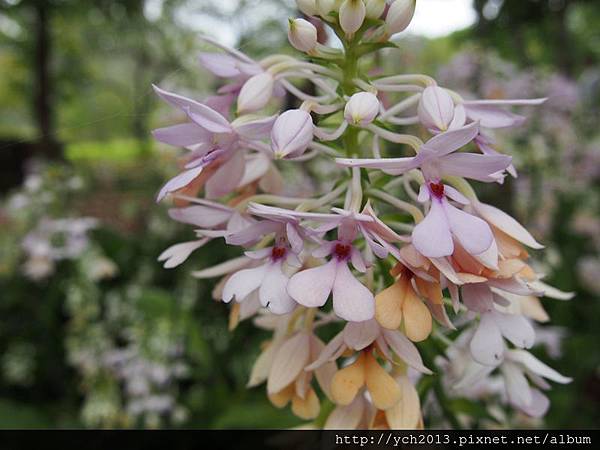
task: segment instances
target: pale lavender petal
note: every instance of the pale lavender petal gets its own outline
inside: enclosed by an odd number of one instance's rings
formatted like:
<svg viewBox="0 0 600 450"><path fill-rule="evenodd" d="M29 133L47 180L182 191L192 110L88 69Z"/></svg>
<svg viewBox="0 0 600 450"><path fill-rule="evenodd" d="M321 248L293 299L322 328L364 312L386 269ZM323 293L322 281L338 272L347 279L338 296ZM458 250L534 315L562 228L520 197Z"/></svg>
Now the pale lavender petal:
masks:
<svg viewBox="0 0 600 450"><path fill-rule="evenodd" d="M188 109L194 109L202 104L196 101L191 99L162 89L155 85L152 86L157 95L166 102L175 107L185 111Z"/></svg>
<svg viewBox="0 0 600 450"><path fill-rule="evenodd" d="M502 155L492 156L470 153L454 153L440 158L438 162L440 172L447 176L454 176L463 177L485 182L493 182L498 178L492 175L505 170L511 165L512 157Z"/></svg>
<svg viewBox="0 0 600 450"><path fill-rule="evenodd" d="M530 386L526 377L522 370L517 365L506 362L502 367L502 372L504 379L508 398L510 403L519 408L525 408L531 404L533 398Z"/></svg>
<svg viewBox="0 0 600 450"><path fill-rule="evenodd" d="M422 359L416 346L402 333L398 330L390 330L384 329L383 334L386 342L393 351L407 364L419 372L426 374L432 374L431 370L424 366Z"/></svg>
<svg viewBox="0 0 600 450"><path fill-rule="evenodd" d="M346 348L344 341L343 330L333 338L328 343L319 354L318 358L305 368L306 371L311 371L316 369L331 361L335 360L341 354L340 349L342 353Z"/></svg>
<svg viewBox="0 0 600 450"><path fill-rule="evenodd" d="M453 236L459 241L466 251L473 255L476 255L484 252L491 246L494 238L490 228L488 224L480 218L467 213L453 206L446 201L444 204L444 208ZM438 256L446 256L444 255L435 255Z"/></svg>
<svg viewBox="0 0 600 450"><path fill-rule="evenodd" d="M337 316L345 320L353 322L359 322L369 320L374 317L375 307L374 297L370 290L358 281L351 272L346 263L337 263L335 279L333 286L333 307Z"/></svg>
<svg viewBox="0 0 600 450"><path fill-rule="evenodd" d="M236 151L230 159L221 166L217 170L207 182L205 188L207 198L212 199L218 198L224 195L228 194L236 189L244 174L246 162L242 151Z"/></svg>
<svg viewBox="0 0 600 450"><path fill-rule="evenodd" d="M211 96L206 98L203 103L210 108L214 110L226 118L230 117L230 113L233 102L235 100L235 96L230 94L220 95Z"/></svg>
<svg viewBox="0 0 600 450"><path fill-rule="evenodd" d="M520 408L524 413L532 417L537 418L543 417L547 412L550 406L550 402L547 396L543 394L540 390L536 389L531 389L532 398L531 402L528 406Z"/></svg>
<svg viewBox="0 0 600 450"><path fill-rule="evenodd" d="M344 341L349 348L359 351L372 344L377 338L380 332L380 328L377 322L373 319L361 322L348 322L343 331Z"/></svg>
<svg viewBox="0 0 600 450"><path fill-rule="evenodd" d="M209 239L203 239L201 240L193 241L176 244L168 248L158 257L158 261L165 261L164 268L169 269L176 267L183 263L191 254L194 251L207 243Z"/></svg>
<svg viewBox="0 0 600 450"><path fill-rule="evenodd" d="M421 148L425 148L435 152L440 156L446 155L455 151L461 148L470 142L473 141L479 132L479 127L478 123L474 122L466 126L458 129L438 134L424 144Z"/></svg>
<svg viewBox="0 0 600 450"><path fill-rule="evenodd" d="M467 115L471 120L479 121L481 127L488 128L503 128L517 126L523 123L526 119L524 116L518 115L493 105L484 105L464 104Z"/></svg>
<svg viewBox="0 0 600 450"><path fill-rule="evenodd" d="M295 380L307 364L310 357L310 335L305 332L300 332L295 335L283 343L275 355L273 361L269 374L267 384L267 390L269 394L277 393L282 390Z"/></svg>
<svg viewBox="0 0 600 450"><path fill-rule="evenodd" d="M223 293L222 298L223 302L228 303L235 297L236 301L240 302L244 300L250 293L259 288L262 283L266 273L267 267L265 264L257 267L249 269L245 269L235 273L228 279L223 289Z"/></svg>
<svg viewBox="0 0 600 450"><path fill-rule="evenodd" d="M269 308L270 311L279 315L290 313L295 308L296 303L288 294L286 288L290 278L282 272L281 264L271 264L268 268L259 290L259 298L262 305Z"/></svg>
<svg viewBox="0 0 600 450"><path fill-rule="evenodd" d="M474 284L469 284L461 286L463 304L471 311L482 313L490 312L494 310L493 294L488 285L484 283L476 283Z"/></svg>
<svg viewBox="0 0 600 450"><path fill-rule="evenodd" d="M450 226L445 214L442 206L438 200L431 201L431 208L425 219L415 226L412 235L412 243L419 253L427 257L439 257L451 255L454 251L454 247L450 230Z"/></svg>
<svg viewBox="0 0 600 450"><path fill-rule="evenodd" d="M291 223L286 223L286 235L287 237L293 252L299 254L302 250L304 244L304 240L300 234L296 225Z"/></svg>
<svg viewBox="0 0 600 450"><path fill-rule="evenodd" d="M470 343L470 350L473 357L478 363L489 366L496 366L503 360L504 350L504 343L500 331L495 322L490 314L482 314L480 322L474 335Z"/></svg>
<svg viewBox="0 0 600 450"><path fill-rule="evenodd" d="M306 307L319 307L325 304L332 290L336 276L336 268L337 262L333 260L321 266L301 271L292 276L288 284L287 289L288 294L297 302Z"/></svg>
<svg viewBox="0 0 600 450"><path fill-rule="evenodd" d="M266 235L280 231L282 226L280 223L268 221L262 221L249 225L245 225L240 229L230 234L226 240L227 244L232 245L247 246L256 242Z"/></svg>
<svg viewBox="0 0 600 450"><path fill-rule="evenodd" d="M213 133L229 133L232 131L232 127L226 118L216 111L203 104L199 104L192 108L188 108L187 112L190 119L199 126Z"/></svg>
<svg viewBox="0 0 600 450"><path fill-rule="evenodd" d="M466 123L467 119L466 112L464 107L462 104L456 106L454 112L454 116L448 128L449 130L453 130L464 127Z"/></svg>
<svg viewBox="0 0 600 450"><path fill-rule="evenodd" d="M490 205L482 203L475 203L474 206L479 215L487 221L502 231L518 241L534 249L540 249L544 247L543 245L539 244L527 230L516 220L501 210Z"/></svg>
<svg viewBox="0 0 600 450"><path fill-rule="evenodd" d="M201 166L185 171L173 178L164 185L157 196L157 202L161 201L167 194L180 190L187 186L199 176L203 169L203 167Z"/></svg>
<svg viewBox="0 0 600 450"><path fill-rule="evenodd" d="M351 262L355 269L362 273L366 273L367 267L361 251L353 247L351 251Z"/></svg>
<svg viewBox="0 0 600 450"><path fill-rule="evenodd" d="M217 226L222 225L228 221L231 217L232 211L225 207L218 205L218 207L205 205L195 205L190 207L180 208L176 208L170 209L168 213L171 218L182 223L191 224L203 228L213 228Z"/></svg>
<svg viewBox="0 0 600 450"><path fill-rule="evenodd" d="M521 364L528 370L540 376L561 384L569 384L573 379L562 375L538 359L530 353L524 350L511 350L507 352L507 356L510 360Z"/></svg>
<svg viewBox="0 0 600 450"><path fill-rule="evenodd" d="M239 69L237 66L239 61L235 58L229 55L221 53L199 53L199 60L202 66L218 77L227 78L235 78L241 74Z"/></svg>
<svg viewBox="0 0 600 450"><path fill-rule="evenodd" d="M456 189L453 187L448 185L444 185L444 192L447 197L451 199L464 205L470 204L470 201L461 193Z"/></svg>
<svg viewBox="0 0 600 450"><path fill-rule="evenodd" d="M152 134L156 140L163 143L179 147L187 147L210 141L210 134L204 129L192 123L186 123L163 128L156 129L152 131Z"/></svg>
<svg viewBox="0 0 600 450"><path fill-rule="evenodd" d="M509 314L505 314L498 312L493 312L494 319L500 330L503 336L517 347L522 348L531 348L535 341L535 332L533 327L529 321L524 317L520 315Z"/></svg>
<svg viewBox="0 0 600 450"><path fill-rule="evenodd" d="M255 140L264 138L270 133L277 118L274 114L273 116L257 118L250 120L245 119L243 120L238 119L232 123L232 126L239 135L244 138L250 140Z"/></svg>

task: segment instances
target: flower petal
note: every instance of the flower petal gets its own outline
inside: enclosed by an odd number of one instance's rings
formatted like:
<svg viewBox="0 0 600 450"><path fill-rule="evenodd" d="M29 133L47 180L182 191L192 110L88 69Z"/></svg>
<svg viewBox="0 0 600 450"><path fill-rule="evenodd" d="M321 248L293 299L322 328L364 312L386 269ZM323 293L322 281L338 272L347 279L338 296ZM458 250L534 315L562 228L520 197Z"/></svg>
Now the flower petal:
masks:
<svg viewBox="0 0 600 450"><path fill-rule="evenodd" d="M408 430L417 429L421 416L420 400L417 392L414 386L406 375L397 378L396 380L400 389L400 399L398 403L385 411L387 421L391 429L398 430Z"/></svg>
<svg viewBox="0 0 600 450"><path fill-rule="evenodd" d="M538 359L530 353L524 350L511 350L507 352L507 356L510 360L521 364L529 371L533 372L533 373L548 379L561 384L569 384L573 379L562 375Z"/></svg>
<svg viewBox="0 0 600 450"><path fill-rule="evenodd" d="M534 249L540 249L545 247L537 242L533 237L522 225L509 215L497 208L483 203L475 203L473 206L479 215L487 221L511 237L524 244Z"/></svg>
<svg viewBox="0 0 600 450"><path fill-rule="evenodd" d="M508 168L512 161L512 157L502 155L492 156L470 153L454 153L439 159L439 170L446 176L456 176L468 178L484 182L490 182L497 181L498 177L493 175L499 172L501 172Z"/></svg>
<svg viewBox="0 0 600 450"><path fill-rule="evenodd" d="M364 349L375 341L380 332L380 328L376 321L374 319L362 322L348 322L345 327L343 333L345 343L348 347L358 351Z"/></svg>
<svg viewBox="0 0 600 450"><path fill-rule="evenodd" d="M481 364L491 366L497 366L503 360L504 350L504 344L501 333L491 314L482 314L480 322L474 335L470 343L471 354L476 361Z"/></svg>
<svg viewBox="0 0 600 450"><path fill-rule="evenodd" d="M535 332L533 327L529 321L524 317L520 315L510 314L505 314L498 312L493 312L494 319L502 334L505 338L519 348L531 348L535 342Z"/></svg>
<svg viewBox="0 0 600 450"><path fill-rule="evenodd" d="M192 108L188 108L187 113L190 119L199 126L213 133L232 133L232 128L228 120L219 113L206 105L198 104Z"/></svg>
<svg viewBox="0 0 600 450"><path fill-rule="evenodd" d="M222 300L226 303L230 302L235 297L238 302L242 301L253 291L259 288L262 283L266 273L267 267L265 264L257 267L249 269L245 269L235 273L229 279L225 285L223 291L223 296Z"/></svg>
<svg viewBox="0 0 600 450"><path fill-rule="evenodd" d="M402 279L397 281L387 288L379 293L375 298L376 305L375 312L376 319L381 326L388 329L395 329L399 328L402 320L402 305L407 289L407 281Z"/></svg>
<svg viewBox="0 0 600 450"><path fill-rule="evenodd" d="M384 410L388 409L397 404L400 400L401 392L396 380L384 369L383 369L371 353L365 356L365 383L370 394L374 405L377 409Z"/></svg>
<svg viewBox="0 0 600 450"><path fill-rule="evenodd" d="M210 139L210 134L204 129L192 123L185 123L168 127L156 129L151 132L154 138L160 142L177 147L189 147L201 143L208 142Z"/></svg>
<svg viewBox="0 0 600 450"><path fill-rule="evenodd" d="M259 290L259 298L262 305L269 308L269 310L275 314L281 315L286 314L294 310L296 303L288 294L286 288L290 278L282 272L281 264L271 264L267 270Z"/></svg>
<svg viewBox="0 0 600 450"><path fill-rule="evenodd" d="M338 371L331 381L331 393L333 401L339 405L348 405L352 403L356 396L359 390L365 384L365 356L362 352L356 361L350 365Z"/></svg>
<svg viewBox="0 0 600 450"><path fill-rule="evenodd" d="M407 337L414 342L419 342L425 340L430 334L432 330L432 317L430 312L426 305L418 298L413 289L408 287L402 308L405 332Z"/></svg>
<svg viewBox="0 0 600 450"><path fill-rule="evenodd" d="M333 307L336 315L345 320L355 322L360 322L372 319L374 317L375 303L373 293L362 284L354 277L346 263L338 263L333 288Z"/></svg>
<svg viewBox="0 0 600 450"><path fill-rule="evenodd" d="M383 334L386 342L393 351L407 364L419 372L426 374L432 374L431 370L424 366L422 359L417 348L403 333L398 330L383 330Z"/></svg>
<svg viewBox="0 0 600 450"><path fill-rule="evenodd" d="M468 125L458 129L438 134L425 143L421 148L421 150L426 149L435 152L438 157L446 155L455 151L461 148L473 140L479 132L479 127L478 123L474 122Z"/></svg>
<svg viewBox="0 0 600 450"><path fill-rule="evenodd" d="M183 172L173 178L164 185L157 196L156 202L159 202L168 194L182 189L192 183L201 173L204 167L200 166Z"/></svg>
<svg viewBox="0 0 600 450"><path fill-rule="evenodd" d="M365 399L361 396L357 396L349 405L336 407L329 416L323 428L327 430L353 430L358 427L362 419L365 408Z"/></svg>
<svg viewBox="0 0 600 450"><path fill-rule="evenodd" d="M183 263L190 256L192 252L206 244L209 240L207 239L198 240L176 244L168 248L158 257L158 261L165 261L164 268L169 269L176 267Z"/></svg>
<svg viewBox="0 0 600 450"><path fill-rule="evenodd" d="M412 235L412 242L417 251L425 256L434 258L451 255L454 250L454 246L450 230L450 225L441 203L435 199L431 202L431 208L425 219L415 226Z"/></svg>
<svg viewBox="0 0 600 450"><path fill-rule="evenodd" d="M445 201L444 206L446 214L452 233L468 253L475 255L482 253L489 249L493 242L493 235L489 226L484 220L463 211L453 206Z"/></svg>
<svg viewBox="0 0 600 450"><path fill-rule="evenodd" d="M246 162L243 153L237 150L221 167L219 167L206 184L205 189L207 198L212 199L218 198L231 192L236 189L244 174Z"/></svg>
<svg viewBox="0 0 600 450"><path fill-rule="evenodd" d="M308 307L319 307L325 304L333 287L336 276L336 268L337 262L333 260L321 266L301 271L292 276L288 284L287 289L288 294L301 305Z"/></svg>
<svg viewBox="0 0 600 450"><path fill-rule="evenodd" d="M310 339L309 334L305 332L299 332L283 343L275 355L269 374L267 385L267 392L271 394L279 392L294 381L309 361Z"/></svg>

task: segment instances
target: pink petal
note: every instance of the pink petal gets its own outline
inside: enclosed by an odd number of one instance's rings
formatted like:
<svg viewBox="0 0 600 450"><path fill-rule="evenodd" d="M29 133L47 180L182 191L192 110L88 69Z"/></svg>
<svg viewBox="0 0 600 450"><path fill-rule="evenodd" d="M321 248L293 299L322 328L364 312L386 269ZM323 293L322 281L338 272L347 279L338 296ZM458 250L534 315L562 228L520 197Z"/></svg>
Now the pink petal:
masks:
<svg viewBox="0 0 600 450"><path fill-rule="evenodd" d="M231 217L232 211L219 205L216 207L201 205L195 205L184 208L174 208L169 210L169 216L173 219L180 222L197 226L203 228L213 228L217 226L222 225L228 221Z"/></svg>
<svg viewBox="0 0 600 450"><path fill-rule="evenodd" d="M265 176L272 167L270 159L263 154L259 153L258 154L247 157L245 167L244 174L237 187L240 188L261 179L261 178Z"/></svg>
<svg viewBox="0 0 600 450"><path fill-rule="evenodd" d="M505 384L508 398L510 403L519 408L525 408L531 404L533 397L529 383L524 373L516 365L506 362L502 367L502 373L504 377Z"/></svg>
<svg viewBox="0 0 600 450"><path fill-rule="evenodd" d="M250 293L259 288L262 283L266 273L267 267L265 264L257 267L249 269L245 269L235 273L227 281L223 289L223 302L228 303L235 297L238 302L243 301Z"/></svg>
<svg viewBox="0 0 600 450"><path fill-rule="evenodd" d="M221 53L199 53L199 60L202 66L218 77L227 78L235 78L241 74L239 69L237 66L239 62L237 59L229 55Z"/></svg>
<svg viewBox="0 0 600 450"><path fill-rule="evenodd" d="M357 395L353 402L346 406L339 406L334 409L328 417L326 422L323 428L327 430L356 430L361 423L365 410L365 400L362 395Z"/></svg>
<svg viewBox="0 0 600 450"><path fill-rule="evenodd" d="M359 322L369 320L374 317L375 303L373 294L353 276L346 263L340 262L341 263L334 262L337 266L336 270L335 281L333 287L333 307L335 312L338 317L351 322Z"/></svg>
<svg viewBox="0 0 600 450"><path fill-rule="evenodd" d="M203 104L198 104L193 109L189 108L187 111L191 120L199 126L213 133L230 133L232 130L231 126L226 118L216 111Z"/></svg>
<svg viewBox="0 0 600 450"><path fill-rule="evenodd" d="M503 128L515 126L522 124L525 120L525 117L513 113L492 105L484 105L468 104L464 104L468 116L471 120L478 121L483 128Z"/></svg>
<svg viewBox="0 0 600 450"><path fill-rule="evenodd" d="M523 407L522 405L520 408L524 413L532 417L537 418L543 417L547 412L550 406L550 402L547 396L544 395L540 390L536 389L531 389L531 403L527 406Z"/></svg>
<svg viewBox="0 0 600 450"><path fill-rule="evenodd" d="M197 178L203 170L203 166L201 166L185 171L173 178L164 185L157 196L157 202L161 201L167 194L180 190L185 187Z"/></svg>
<svg viewBox="0 0 600 450"><path fill-rule="evenodd" d="M380 327L374 319L373 319L362 322L348 322L345 327L343 333L345 343L348 347L358 351L363 349L374 342L380 333Z"/></svg>
<svg viewBox="0 0 600 450"><path fill-rule="evenodd" d="M271 264L268 268L259 290L259 298L262 305L269 308L275 314L282 315L290 312L295 308L296 303L287 293L286 288L290 278L282 272L281 264Z"/></svg>
<svg viewBox="0 0 600 450"><path fill-rule="evenodd" d="M502 172L510 166L512 159L511 157L502 155L492 156L470 153L455 153L445 156L439 160L439 170L446 176L454 176L463 177L485 182L492 182L498 179L492 175L498 172Z"/></svg>
<svg viewBox="0 0 600 450"><path fill-rule="evenodd" d="M389 346L403 361L416 370L425 374L432 374L431 370L424 366L422 359L417 348L405 335L398 330L388 330L384 329L383 334L386 342Z"/></svg>
<svg viewBox="0 0 600 450"><path fill-rule="evenodd" d="M479 132L479 128L478 123L474 122L466 126L458 129L438 134L424 144L422 147L432 151L436 152L437 156L443 156L453 152L461 148L470 142L473 141Z"/></svg>
<svg viewBox="0 0 600 450"><path fill-rule="evenodd" d="M246 162L243 153L240 151L236 151L231 158L222 165L211 177L206 184L205 189L207 198L212 199L218 198L224 195L228 194L236 189L244 174Z"/></svg>
<svg viewBox="0 0 600 450"><path fill-rule="evenodd" d="M273 116L263 117L257 119L240 121L239 119L233 122L232 125L236 132L242 137L246 139L253 140L261 139L265 137L270 133L277 118L274 114Z"/></svg>
<svg viewBox="0 0 600 450"><path fill-rule="evenodd" d="M505 338L516 346L522 348L531 348L535 342L535 332L530 322L524 317L520 315L509 314L505 314L498 312L493 312L494 319L502 334Z"/></svg>
<svg viewBox="0 0 600 450"><path fill-rule="evenodd" d="M478 283L474 284L469 284L462 286L461 290L462 292L462 300L466 307L471 311L482 313L489 312L494 310L493 294L488 285L484 283Z"/></svg>
<svg viewBox="0 0 600 450"><path fill-rule="evenodd" d="M158 258L158 261L165 261L164 268L169 269L176 267L181 264L190 256L192 252L206 244L209 239L204 239L200 240L181 243L172 246L163 251Z"/></svg>
<svg viewBox="0 0 600 450"><path fill-rule="evenodd" d="M431 201L431 207L429 212L422 222L416 225L412 234L412 242L417 251L424 256L434 258L451 255L454 249L449 223L442 206L438 200Z"/></svg>
<svg viewBox="0 0 600 450"><path fill-rule="evenodd" d="M276 120L271 133L271 147L273 152L279 157L292 156L299 156L306 150L313 139L314 127L310 114L302 110L297 109L295 110L289 110L285 112Z"/></svg>
<svg viewBox="0 0 600 450"><path fill-rule="evenodd" d="M510 350L507 354L507 356L510 360L521 364L529 371L540 376L561 384L569 384L573 379L562 375L538 359L530 353L524 350Z"/></svg>
<svg viewBox="0 0 600 450"><path fill-rule="evenodd" d="M345 167L359 167L375 169L380 169L389 174L398 175L418 167L421 163L421 159L416 159L419 157L406 157L404 158L388 158L366 159L358 159L336 158L336 164Z"/></svg>
<svg viewBox="0 0 600 450"><path fill-rule="evenodd" d="M210 138L210 134L204 129L193 123L187 123L153 130L152 134L156 140L163 143L179 147L187 147L208 141Z"/></svg>
<svg viewBox="0 0 600 450"><path fill-rule="evenodd" d="M155 85L153 85L153 89L159 97L171 105L182 110L193 109L202 104L196 101L178 94L172 93L162 89Z"/></svg>
<svg viewBox="0 0 600 450"><path fill-rule="evenodd" d="M306 371L311 371L316 369L331 361L337 359L341 354L347 348L344 343L344 332L342 331L335 336L320 352L318 358L305 368Z"/></svg>
<svg viewBox="0 0 600 450"><path fill-rule="evenodd" d="M517 221L509 215L499 209L487 204L477 203L474 206L478 214L491 224L518 241L534 249L540 249L545 247L538 243L528 231Z"/></svg>
<svg viewBox="0 0 600 450"><path fill-rule="evenodd" d="M301 271L292 276L288 284L287 289L288 294L297 302L302 305L308 307L319 307L325 304L333 287L336 276L336 268L337 262L333 260L321 266Z"/></svg>
<svg viewBox="0 0 600 450"><path fill-rule="evenodd" d="M308 333L304 332L299 332L282 344L275 355L269 374L267 385L267 390L269 394L277 393L286 387L296 379L308 362L310 355L310 337Z"/></svg>
<svg viewBox="0 0 600 450"><path fill-rule="evenodd" d="M486 222L479 218L463 211L453 206L446 201L444 204L445 213L453 236L459 241L466 251L473 255L476 255L484 252L492 245L493 239L493 235L489 226ZM443 255L435 255L438 256L445 256Z"/></svg>
<svg viewBox="0 0 600 450"><path fill-rule="evenodd" d="M493 318L490 314L482 314L480 322L476 331L470 343L470 350L473 357L478 363L489 366L496 366L502 361L504 352L504 343L500 331Z"/></svg>

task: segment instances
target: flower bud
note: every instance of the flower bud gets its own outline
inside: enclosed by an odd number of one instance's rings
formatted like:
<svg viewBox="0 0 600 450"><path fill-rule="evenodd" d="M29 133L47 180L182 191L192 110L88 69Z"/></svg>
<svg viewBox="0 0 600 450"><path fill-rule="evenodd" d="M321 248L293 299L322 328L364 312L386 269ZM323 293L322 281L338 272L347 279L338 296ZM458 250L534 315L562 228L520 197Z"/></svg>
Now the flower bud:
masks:
<svg viewBox="0 0 600 450"><path fill-rule="evenodd" d="M418 108L419 119L424 126L429 129L436 129L440 131L446 131L454 116L454 101L448 92L444 89L437 86L429 86L423 91Z"/></svg>
<svg viewBox="0 0 600 450"><path fill-rule="evenodd" d="M366 8L366 17L370 19L379 19L382 15L385 9L386 4L385 0L366 0L365 4Z"/></svg>
<svg viewBox="0 0 600 450"><path fill-rule="evenodd" d="M316 0L296 0L296 3L299 10L303 13L308 16L314 16L318 14L318 10L316 4Z"/></svg>
<svg viewBox="0 0 600 450"><path fill-rule="evenodd" d="M255 112L263 108L269 101L273 93L274 83L274 78L269 72L262 72L248 79L242 87L237 100L237 109L240 114Z"/></svg>
<svg viewBox="0 0 600 450"><path fill-rule="evenodd" d="M314 126L310 114L304 110L297 109L286 111L277 118L271 132L271 147L277 158L282 158L287 156L296 157L304 153L313 139Z"/></svg>
<svg viewBox="0 0 600 450"><path fill-rule="evenodd" d="M347 35L351 35L360 29L364 21L366 14L366 8L363 0L344 0L340 7L339 14L339 18L340 26Z"/></svg>
<svg viewBox="0 0 600 450"><path fill-rule="evenodd" d="M304 52L309 52L315 48L317 44L317 30L315 26L306 20L300 18L294 20L290 19L289 23L288 38L292 46L298 50Z"/></svg>
<svg viewBox="0 0 600 450"><path fill-rule="evenodd" d="M414 15L416 4L416 0L396 0L391 4L386 17L386 30L389 35L395 34L405 30L411 22Z"/></svg>
<svg viewBox="0 0 600 450"><path fill-rule="evenodd" d="M319 15L325 18L333 11L338 11L342 0L316 0L316 7Z"/></svg>
<svg viewBox="0 0 600 450"><path fill-rule="evenodd" d="M347 122L352 125L364 126L369 124L378 116L380 109L380 103L376 95L368 92L359 92L361 93L354 94L347 103L345 109L344 116Z"/></svg>

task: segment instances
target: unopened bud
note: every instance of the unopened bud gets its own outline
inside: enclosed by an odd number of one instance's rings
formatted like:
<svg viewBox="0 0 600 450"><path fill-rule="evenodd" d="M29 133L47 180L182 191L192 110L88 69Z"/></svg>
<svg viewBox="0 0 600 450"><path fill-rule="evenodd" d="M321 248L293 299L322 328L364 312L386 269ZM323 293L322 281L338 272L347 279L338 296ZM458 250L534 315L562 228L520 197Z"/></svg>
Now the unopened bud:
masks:
<svg viewBox="0 0 600 450"><path fill-rule="evenodd" d="M272 96L274 85L274 78L269 72L263 72L248 79L242 87L237 100L237 109L239 114L251 113L260 110L268 103Z"/></svg>
<svg viewBox="0 0 600 450"><path fill-rule="evenodd" d="M310 52L317 46L317 30L315 26L306 20L300 18L294 20L290 19L289 23L288 38L292 46L298 50L304 52Z"/></svg>
<svg viewBox="0 0 600 450"><path fill-rule="evenodd" d="M314 16L318 14L318 12L316 4L316 0L296 0L296 3L299 10L303 13L308 16Z"/></svg>
<svg viewBox="0 0 600 450"><path fill-rule="evenodd" d="M361 93L354 94L347 103L345 109L344 116L347 122L352 125L363 126L370 124L378 116L380 109L380 103L376 95L368 92L359 92Z"/></svg>
<svg viewBox="0 0 600 450"><path fill-rule="evenodd" d="M411 22L415 12L416 4L416 0L396 0L391 4L386 17L386 30L389 35L395 34L405 30Z"/></svg>
<svg viewBox="0 0 600 450"><path fill-rule="evenodd" d="M342 0L316 0L316 7L319 15L322 17L327 19L330 13L334 11L338 11Z"/></svg>
<svg viewBox="0 0 600 450"><path fill-rule="evenodd" d="M366 17L370 19L379 19L382 15L385 9L386 4L385 0L366 0L365 4L366 8Z"/></svg>
<svg viewBox="0 0 600 450"><path fill-rule="evenodd" d="M418 108L419 121L427 128L442 131L446 131L454 116L455 105L453 100L449 93L444 89L437 86L429 86L423 91Z"/></svg>
<svg viewBox="0 0 600 450"><path fill-rule="evenodd" d="M366 8L363 0L344 0L340 7L339 14L339 20L341 28L347 35L351 35L360 29L364 21L366 14Z"/></svg>
<svg viewBox="0 0 600 450"><path fill-rule="evenodd" d="M314 126L310 114L304 110L297 109L286 111L277 118L271 132L271 146L272 150L278 158L288 157L296 157L302 155L306 150L313 139Z"/></svg>

